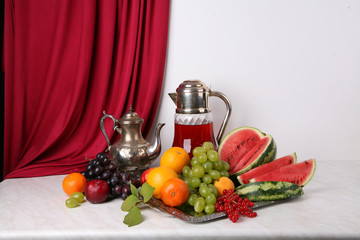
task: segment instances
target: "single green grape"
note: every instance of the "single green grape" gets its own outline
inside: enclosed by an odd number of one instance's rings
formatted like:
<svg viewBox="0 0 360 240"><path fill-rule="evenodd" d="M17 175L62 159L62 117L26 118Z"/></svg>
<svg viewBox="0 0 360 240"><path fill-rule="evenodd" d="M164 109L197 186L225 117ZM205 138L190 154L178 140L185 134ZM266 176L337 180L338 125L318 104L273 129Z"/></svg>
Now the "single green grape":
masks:
<svg viewBox="0 0 360 240"><path fill-rule="evenodd" d="M202 144L202 148L206 151L204 152L208 152L209 150L213 150L214 148L214 146L212 142L205 142Z"/></svg>
<svg viewBox="0 0 360 240"><path fill-rule="evenodd" d="M205 172L204 168L202 167L204 166L197 166L199 165L195 166L192 168L193 176L195 177L202 178L204 176Z"/></svg>
<svg viewBox="0 0 360 240"><path fill-rule="evenodd" d="M219 176L221 176L219 171L215 170L210 170L209 174L213 180L215 180L219 178L221 177Z"/></svg>
<svg viewBox="0 0 360 240"><path fill-rule="evenodd" d="M205 198L212 193L210 189L209 190L208 186L202 186L204 187L200 187L199 190L199 194L203 197Z"/></svg>
<svg viewBox="0 0 360 240"><path fill-rule="evenodd" d="M206 173L210 172L209 171L213 169L214 163L210 161L207 161L201 165L203 166Z"/></svg>
<svg viewBox="0 0 360 240"><path fill-rule="evenodd" d="M185 177L189 177L189 173L191 170L189 166L184 166L182 170L182 172Z"/></svg>
<svg viewBox="0 0 360 240"><path fill-rule="evenodd" d="M214 213L215 209L215 208L214 204L206 204L204 208L205 213L209 215L210 214Z"/></svg>
<svg viewBox="0 0 360 240"><path fill-rule="evenodd" d="M204 210L205 204L205 199L203 197L199 197L195 200L194 207L195 212L200 213Z"/></svg>
<svg viewBox="0 0 360 240"><path fill-rule="evenodd" d="M218 153L214 150L209 150L207 153L207 155L208 159L212 162L217 162L219 160L219 156Z"/></svg>
<svg viewBox="0 0 360 240"><path fill-rule="evenodd" d="M194 154L192 155L197 157L200 153L205 153L205 150L201 147L196 147L194 148L192 153Z"/></svg>
<svg viewBox="0 0 360 240"><path fill-rule="evenodd" d="M214 167L213 168L218 171L222 170L222 165L220 161L216 161L215 163L214 161Z"/></svg>
<svg viewBox="0 0 360 240"><path fill-rule="evenodd" d="M213 195L212 191L207 197L206 195L205 202L208 204L215 204L216 202L216 197L214 193Z"/></svg>
<svg viewBox="0 0 360 240"><path fill-rule="evenodd" d="M194 177L193 174L193 172L191 168L188 174L189 176L188 175L189 178Z"/></svg>
<svg viewBox="0 0 360 240"><path fill-rule="evenodd" d="M207 183L203 182L201 182L199 186L199 188L203 187L207 187Z"/></svg>
<svg viewBox="0 0 360 240"><path fill-rule="evenodd" d="M201 165L201 163L198 159L198 158L194 156L191 161L191 165L192 167L196 166Z"/></svg>
<svg viewBox="0 0 360 240"><path fill-rule="evenodd" d="M67 199L65 203L68 208L73 208L78 206L79 204L78 200L72 197L71 197Z"/></svg>
<svg viewBox="0 0 360 240"><path fill-rule="evenodd" d="M71 198L73 198L77 200L79 202L77 203L82 203L84 200L84 194L80 192L75 192L71 194L70 197Z"/></svg>
<svg viewBox="0 0 360 240"><path fill-rule="evenodd" d="M183 179L185 183L186 183L189 188L190 185L190 179L192 178L188 177L184 177L184 179Z"/></svg>
<svg viewBox="0 0 360 240"><path fill-rule="evenodd" d="M221 161L222 166L222 170L227 171L229 171L230 167L229 163L225 161Z"/></svg>
<svg viewBox="0 0 360 240"><path fill-rule="evenodd" d="M203 182L207 184L212 183L213 179L211 178L209 174L205 174L202 179Z"/></svg>
<svg viewBox="0 0 360 240"><path fill-rule="evenodd" d="M216 187L212 184L208 184L208 187L215 196L216 198L218 196L218 192Z"/></svg>
<svg viewBox="0 0 360 240"><path fill-rule="evenodd" d="M195 201L198 197L198 195L196 194L192 194L188 197L187 202L188 204L192 206L194 206L195 202Z"/></svg>
<svg viewBox="0 0 360 240"><path fill-rule="evenodd" d="M191 177L191 178L189 183L190 187L196 188L199 187L199 186L201 182L200 178L195 177Z"/></svg>
<svg viewBox="0 0 360 240"><path fill-rule="evenodd" d="M222 171L224 170L220 171L220 173L221 177L225 176L223 177L229 177L229 175L228 171Z"/></svg>
<svg viewBox="0 0 360 240"><path fill-rule="evenodd" d="M198 156L198 158L199 162L204 163L208 160L208 157L206 153L200 153Z"/></svg>

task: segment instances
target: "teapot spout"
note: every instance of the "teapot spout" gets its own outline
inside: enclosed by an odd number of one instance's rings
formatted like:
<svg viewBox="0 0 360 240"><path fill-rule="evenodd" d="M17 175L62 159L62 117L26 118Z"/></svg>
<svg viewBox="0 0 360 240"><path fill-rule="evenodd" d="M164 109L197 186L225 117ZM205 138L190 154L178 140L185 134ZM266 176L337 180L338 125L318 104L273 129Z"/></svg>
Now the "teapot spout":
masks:
<svg viewBox="0 0 360 240"><path fill-rule="evenodd" d="M177 93L168 93L168 94L173 101L176 106L177 104Z"/></svg>
<svg viewBox="0 0 360 240"><path fill-rule="evenodd" d="M165 124L166 123L159 123L156 128L155 133L155 139L153 145L150 146L147 151L150 161L155 160L159 155L161 151L161 145L160 132L162 128Z"/></svg>

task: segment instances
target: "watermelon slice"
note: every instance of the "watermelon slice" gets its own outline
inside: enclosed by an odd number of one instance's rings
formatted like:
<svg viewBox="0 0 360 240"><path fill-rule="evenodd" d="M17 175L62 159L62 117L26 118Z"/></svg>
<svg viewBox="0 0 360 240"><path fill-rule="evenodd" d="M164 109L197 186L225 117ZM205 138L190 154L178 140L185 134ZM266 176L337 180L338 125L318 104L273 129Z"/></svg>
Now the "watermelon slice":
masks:
<svg viewBox="0 0 360 240"><path fill-rule="evenodd" d="M276 156L276 145L271 135L268 135L255 128L251 127L241 127L234 130L227 134L220 144L218 150L220 160L228 162L230 166L229 173L231 175L230 178L234 179L239 175L248 171L263 164L270 162L274 160Z"/></svg>
<svg viewBox="0 0 360 240"><path fill-rule="evenodd" d="M286 166L272 171L253 178L249 180L250 182L273 181L281 181L294 183L303 187L311 180L315 172L316 168L316 159L309 159L309 160L291 165Z"/></svg>
<svg viewBox="0 0 360 240"><path fill-rule="evenodd" d="M294 153L277 159L269 163L264 164L238 176L237 178L240 184L245 184L249 183L249 180L255 177L272 171L285 166L291 165L296 163L297 159L297 157L295 151Z"/></svg>

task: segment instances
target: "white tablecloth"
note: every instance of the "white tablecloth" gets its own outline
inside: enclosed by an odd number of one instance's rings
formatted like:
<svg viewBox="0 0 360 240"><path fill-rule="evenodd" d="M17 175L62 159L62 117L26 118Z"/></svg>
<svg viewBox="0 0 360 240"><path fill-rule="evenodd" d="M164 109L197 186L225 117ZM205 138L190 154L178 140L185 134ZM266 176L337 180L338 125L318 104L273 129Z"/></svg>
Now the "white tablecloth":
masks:
<svg viewBox="0 0 360 240"><path fill-rule="evenodd" d="M43 177L5 180L0 183L0 239L145 239L288 239L337 239L351 238L360 240L360 161L318 161L315 175L309 184L304 187L304 195L298 199L284 203L263 208L257 210L258 217L252 219L241 217L237 223L233 223L226 218L200 224L188 223L174 217L149 208L142 209L143 221L140 225L129 227L122 223L126 213L121 211L122 199L117 199L101 204L93 204L86 202L77 208L70 209L65 206L66 195L62 190L62 181L65 175Z"/></svg>

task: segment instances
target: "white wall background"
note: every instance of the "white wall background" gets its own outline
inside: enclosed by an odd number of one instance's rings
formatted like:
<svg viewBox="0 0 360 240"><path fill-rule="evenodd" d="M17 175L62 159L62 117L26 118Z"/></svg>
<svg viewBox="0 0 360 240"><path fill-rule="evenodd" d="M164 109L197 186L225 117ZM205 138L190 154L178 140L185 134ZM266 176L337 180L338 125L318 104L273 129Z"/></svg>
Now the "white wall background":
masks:
<svg viewBox="0 0 360 240"><path fill-rule="evenodd" d="M299 162L314 157L319 161L327 160L360 160L360 1L334 0L248 0L173 0L171 5L167 63L165 71L163 90L155 123L162 122L167 123L161 132L162 152L171 147L173 138L175 106L166 93L173 92L182 81L190 79L200 79L213 90L222 92L230 99L233 109L225 134L235 128L242 126L253 126L273 136L278 146L278 157L297 152ZM214 117L215 133L219 128L225 112L225 106L220 99L211 98L210 102ZM147 140L152 141L153 136L149 135ZM158 164L159 158L152 165Z"/></svg>

